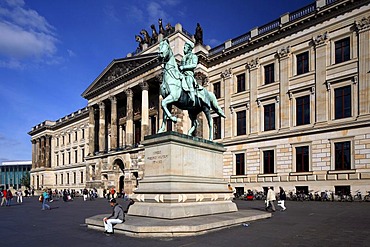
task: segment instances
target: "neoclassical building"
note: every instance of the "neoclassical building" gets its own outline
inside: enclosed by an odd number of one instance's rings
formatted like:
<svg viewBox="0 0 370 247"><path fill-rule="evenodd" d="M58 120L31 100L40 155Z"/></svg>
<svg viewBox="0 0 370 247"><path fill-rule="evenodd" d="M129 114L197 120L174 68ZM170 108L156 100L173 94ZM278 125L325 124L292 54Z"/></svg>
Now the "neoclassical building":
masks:
<svg viewBox="0 0 370 247"><path fill-rule="evenodd" d="M262 190L266 186L282 186L287 190L322 191L326 190L346 192L360 190L364 193L370 189L370 52L370 1L352 0L316 0L311 4L291 13L285 14L273 21L230 40L214 48L198 43L194 49L200 61L195 71L198 83L213 91L225 113L227 119L221 119L214 113L215 141L223 144L227 150L224 154L224 179L236 187L238 194L250 189ZM81 95L87 100L87 107L56 121L46 121L36 126L29 132L33 145L33 164L31 174L31 182L35 187L70 188L94 187L100 189L112 187L130 194L145 175L145 147L140 144L146 135L155 134L162 119L161 100L159 93L163 67L157 56L159 40L166 36L178 61L182 59L184 42L194 41L194 36L178 24L165 34L160 34L157 42L144 44L135 52L122 59L114 59ZM175 124L168 124L167 128L185 134L190 126L186 110L172 109L180 120ZM208 130L202 116L198 116L202 126L196 135L207 138Z"/></svg>

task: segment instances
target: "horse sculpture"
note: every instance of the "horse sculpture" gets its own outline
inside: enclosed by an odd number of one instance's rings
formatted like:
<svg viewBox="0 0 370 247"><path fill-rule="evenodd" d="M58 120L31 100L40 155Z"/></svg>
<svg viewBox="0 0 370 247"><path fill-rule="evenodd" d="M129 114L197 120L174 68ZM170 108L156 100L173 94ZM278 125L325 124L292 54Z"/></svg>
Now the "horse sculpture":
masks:
<svg viewBox="0 0 370 247"><path fill-rule="evenodd" d="M136 42L140 43L139 44L138 48L141 52L143 49L144 41L142 37L139 35L135 35L135 38Z"/></svg>
<svg viewBox="0 0 370 247"><path fill-rule="evenodd" d="M191 136L198 126L197 116L200 112L204 112L208 122L209 132L209 140L213 141L213 119L211 115L211 108L220 116L225 118L224 112L222 110L219 106L215 95L204 88L200 90L196 89L197 91L195 99L195 105L191 102L187 93L182 88L182 81L184 76L180 72L169 43L167 39L160 41L159 48L159 56L162 60L164 64L163 81L160 87L160 92L163 98L162 102L163 116L163 121L158 133L163 133L166 129L166 124L168 119L176 123L178 119L174 116L172 116L170 111L173 105L183 110L188 110L190 121L191 119L191 127L187 134Z"/></svg>
<svg viewBox="0 0 370 247"><path fill-rule="evenodd" d="M143 28L140 32L141 35L143 35L144 43L148 44L148 47L151 43L151 39L148 32L144 29Z"/></svg>

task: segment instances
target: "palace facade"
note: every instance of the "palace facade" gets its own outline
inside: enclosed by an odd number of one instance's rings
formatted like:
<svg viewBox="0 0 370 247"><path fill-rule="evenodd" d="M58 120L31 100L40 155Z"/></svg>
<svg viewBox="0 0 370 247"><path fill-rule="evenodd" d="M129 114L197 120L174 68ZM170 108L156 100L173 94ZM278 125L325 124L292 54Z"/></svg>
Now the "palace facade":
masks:
<svg viewBox="0 0 370 247"><path fill-rule="evenodd" d="M226 119L219 118L214 112L214 140L223 144L227 150L224 154L223 178L232 184L240 195L248 189L262 190L266 186L281 187L288 191L302 190L309 191L341 191L345 193L358 190L364 193L370 188L370 1L356 0L316 0L311 4L254 29L213 48L198 43L194 49L200 61L195 71L198 83L213 91L226 115ZM32 157L31 184L36 188L42 187L80 189L85 187L97 188L100 192L104 188L114 187L118 190L131 194L145 174L145 147L140 144L146 135L155 134L162 119L161 99L159 92L163 67L157 56L158 46L157 42L142 45L140 49L124 58L113 60L81 95L88 101L87 107L55 121L46 121L32 128L30 132L32 143ZM193 41L195 37L178 24L166 34L159 34L158 40L166 36L178 61L182 59L184 42ZM173 109L179 120L176 124L169 123L167 128L185 134L190 127L187 112ZM197 136L208 138L207 122L203 120L204 116L198 116L201 123Z"/></svg>

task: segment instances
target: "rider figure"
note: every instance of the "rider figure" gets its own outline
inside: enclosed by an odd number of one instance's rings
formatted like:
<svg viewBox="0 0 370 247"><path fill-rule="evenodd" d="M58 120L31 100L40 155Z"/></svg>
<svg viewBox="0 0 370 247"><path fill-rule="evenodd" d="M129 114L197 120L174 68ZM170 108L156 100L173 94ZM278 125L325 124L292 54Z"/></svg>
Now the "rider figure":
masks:
<svg viewBox="0 0 370 247"><path fill-rule="evenodd" d="M196 67L198 63L198 57L194 54L192 52L193 47L194 49L194 45L190 42L186 42L183 49L184 53L184 57L182 59L181 64L179 67L180 71L183 73L184 77L185 83L183 83L183 88L184 90L189 92L189 96L191 101L193 102L193 107L195 104L195 88L198 88L199 86L194 77L194 70Z"/></svg>

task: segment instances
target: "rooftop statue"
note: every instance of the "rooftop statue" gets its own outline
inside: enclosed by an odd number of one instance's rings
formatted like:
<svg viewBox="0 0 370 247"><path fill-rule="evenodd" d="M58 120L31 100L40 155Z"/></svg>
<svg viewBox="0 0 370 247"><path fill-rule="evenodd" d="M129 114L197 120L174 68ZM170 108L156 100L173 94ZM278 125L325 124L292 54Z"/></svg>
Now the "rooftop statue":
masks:
<svg viewBox="0 0 370 247"><path fill-rule="evenodd" d="M159 20L158 18L159 29L159 33L163 35L164 37L166 35L166 31L165 30L163 27L163 23L161 17Z"/></svg>
<svg viewBox="0 0 370 247"><path fill-rule="evenodd" d="M195 44L199 44L203 45L203 30L199 23L197 23L197 26L195 32L195 37L194 35L195 40Z"/></svg>
<svg viewBox="0 0 370 247"><path fill-rule="evenodd" d="M152 24L151 27L152 33L151 40L151 44L155 44L158 40L158 34L157 32L154 24Z"/></svg>
<svg viewBox="0 0 370 247"><path fill-rule="evenodd" d="M144 29L143 28L140 32L141 35L143 35L144 43L150 45L151 43L151 39L148 32Z"/></svg>
<svg viewBox="0 0 370 247"><path fill-rule="evenodd" d="M175 59L168 40L164 38L159 45L159 56L162 60L164 64L163 75L163 80L159 90L163 98L162 102L163 116L163 121L158 133L162 133L166 130L167 120L177 123L177 118L171 114L172 104L183 110L188 110L190 121L191 119L191 127L188 132L188 135L192 135L198 126L197 116L200 112L204 112L208 122L209 132L209 140L213 140L213 119L211 115L211 109L215 111L220 117L225 117L224 113L220 107L214 94L206 89L197 84L194 78L194 70L197 64L198 60L197 56L191 52L194 46L192 43L188 42L184 45L184 55L179 69Z"/></svg>

